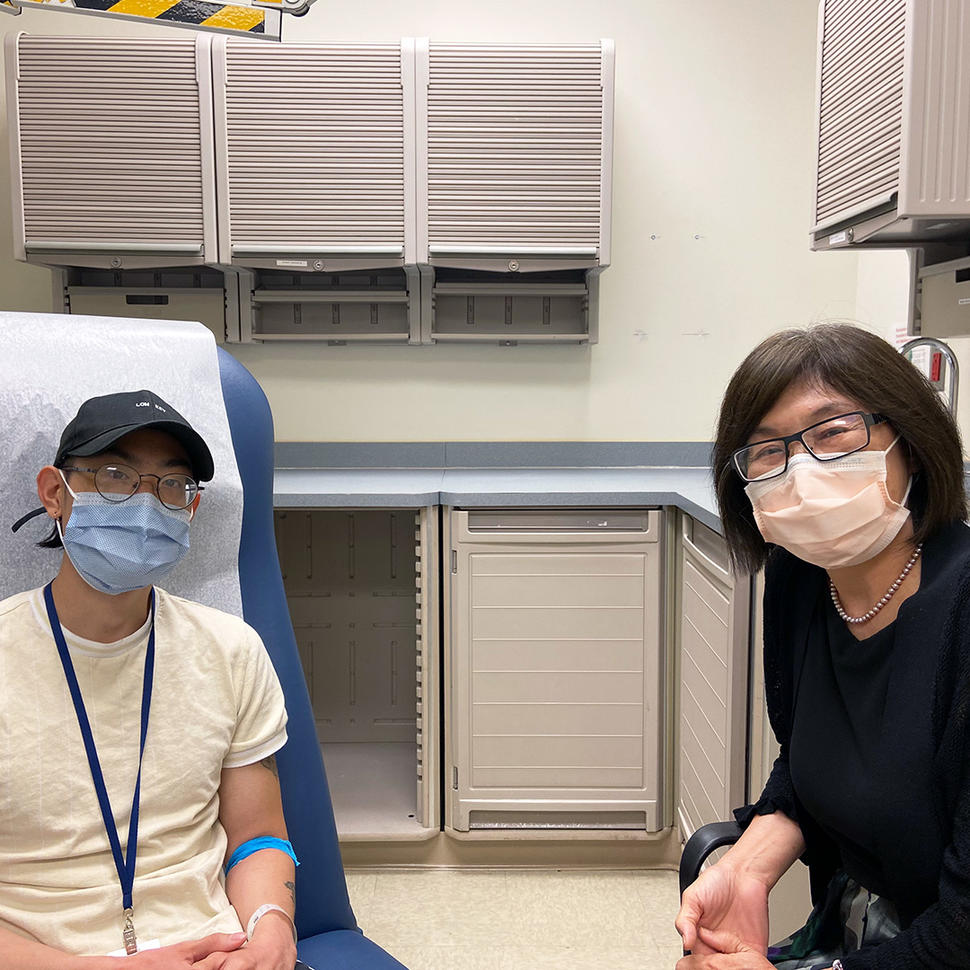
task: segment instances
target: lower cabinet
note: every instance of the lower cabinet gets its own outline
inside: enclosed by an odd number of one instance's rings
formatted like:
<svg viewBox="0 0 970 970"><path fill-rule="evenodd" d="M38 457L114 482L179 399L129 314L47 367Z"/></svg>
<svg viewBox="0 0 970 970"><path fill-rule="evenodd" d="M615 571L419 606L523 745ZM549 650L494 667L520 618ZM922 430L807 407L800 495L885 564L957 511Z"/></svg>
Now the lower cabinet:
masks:
<svg viewBox="0 0 970 970"><path fill-rule="evenodd" d="M732 575L722 537L675 509L429 509L278 508L276 514L277 541L289 605L330 782L339 835L344 842L421 843L445 833L459 840L526 838L616 840L688 836L700 825L729 815L760 782L771 756L759 670L761 652L750 649L750 579Z"/></svg>
<svg viewBox="0 0 970 970"><path fill-rule="evenodd" d="M391 842L427 840L439 834L438 573L438 509L298 509L278 509L275 514L276 536L287 599L316 722L317 733L328 775L338 831L341 840Z"/></svg>
<svg viewBox="0 0 970 970"><path fill-rule="evenodd" d="M661 509L625 510L468 511L455 509L446 513L446 649L445 826L454 832L551 829L656 831L665 826L662 804Z"/></svg>
<svg viewBox="0 0 970 970"><path fill-rule="evenodd" d="M746 802L747 741L749 712L750 624L751 583L747 576L736 576L729 566L727 546L722 536L681 512L676 565L679 606L677 623L678 707L677 731L678 823L685 839L703 824L732 818L731 811Z"/></svg>

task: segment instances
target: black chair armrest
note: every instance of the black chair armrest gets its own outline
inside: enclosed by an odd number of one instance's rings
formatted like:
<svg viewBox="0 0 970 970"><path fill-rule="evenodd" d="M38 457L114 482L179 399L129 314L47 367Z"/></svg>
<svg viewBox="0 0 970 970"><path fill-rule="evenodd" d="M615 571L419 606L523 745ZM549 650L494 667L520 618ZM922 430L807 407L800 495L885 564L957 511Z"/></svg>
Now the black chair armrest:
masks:
<svg viewBox="0 0 970 970"><path fill-rule="evenodd" d="M679 872L680 891L682 895L686 888L697 879L704 861L715 850L736 843L741 835L741 829L736 821L725 821L706 824L694 832L685 845L680 861Z"/></svg>

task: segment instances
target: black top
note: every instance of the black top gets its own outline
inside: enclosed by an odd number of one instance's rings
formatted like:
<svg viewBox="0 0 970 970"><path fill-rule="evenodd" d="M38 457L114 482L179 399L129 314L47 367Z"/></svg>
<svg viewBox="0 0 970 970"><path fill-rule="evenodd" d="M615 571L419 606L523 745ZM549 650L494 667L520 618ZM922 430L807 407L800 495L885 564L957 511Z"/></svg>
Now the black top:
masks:
<svg viewBox="0 0 970 970"><path fill-rule="evenodd" d="M759 802L735 813L743 825L756 815L781 810L798 822L805 838L814 900L819 901L832 874L841 866L870 889L894 901L905 929L895 939L843 958L846 970L970 967L970 625L970 528L959 522L930 537L924 545L920 590L903 603L892 626L865 641L856 641L835 616L829 601L826 573L776 547L767 566L764 607L766 688L769 716L782 750Z"/></svg>
<svg viewBox="0 0 970 970"><path fill-rule="evenodd" d="M944 843L926 793L932 783L930 768L932 745L928 704L923 707L923 716L912 719L902 748L896 742L897 704L889 701L890 690L901 688L909 695L932 682L930 678L913 679L921 660L935 669L940 643L938 635L916 641L896 637L897 622L860 642L835 610L829 595L823 593L814 612L795 702L790 751L791 780L798 799L838 847L843 869L861 885L891 900L905 899L907 912L918 913L936 900L939 866ZM932 585L932 562L925 562L920 590L902 604L900 612L913 610ZM885 866L883 843L902 845L908 866ZM923 658L910 657L913 647L925 654ZM903 704L918 700L910 695Z"/></svg>

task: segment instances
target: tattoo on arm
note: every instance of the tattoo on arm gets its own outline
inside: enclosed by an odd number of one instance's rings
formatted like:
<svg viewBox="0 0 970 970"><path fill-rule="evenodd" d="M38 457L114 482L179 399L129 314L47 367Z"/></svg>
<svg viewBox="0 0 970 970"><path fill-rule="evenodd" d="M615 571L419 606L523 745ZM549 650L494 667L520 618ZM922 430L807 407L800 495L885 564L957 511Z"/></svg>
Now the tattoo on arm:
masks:
<svg viewBox="0 0 970 970"><path fill-rule="evenodd" d="M288 890L291 896L291 900L295 907L295 883L290 881L283 883Z"/></svg>
<svg viewBox="0 0 970 970"><path fill-rule="evenodd" d="M278 771L275 756L272 755L260 762L261 766L268 770L278 779Z"/></svg>

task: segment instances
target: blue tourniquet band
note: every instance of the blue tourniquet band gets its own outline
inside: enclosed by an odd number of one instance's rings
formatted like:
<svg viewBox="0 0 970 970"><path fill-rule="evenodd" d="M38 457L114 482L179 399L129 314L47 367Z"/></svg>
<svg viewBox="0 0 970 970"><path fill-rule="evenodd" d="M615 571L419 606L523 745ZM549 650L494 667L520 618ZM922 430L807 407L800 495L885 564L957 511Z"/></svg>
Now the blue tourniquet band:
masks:
<svg viewBox="0 0 970 970"><path fill-rule="evenodd" d="M273 849L284 852L291 858L296 866L300 864L289 841L273 837L258 837L240 844L232 854L225 867L226 876L234 866L256 852L266 849Z"/></svg>

